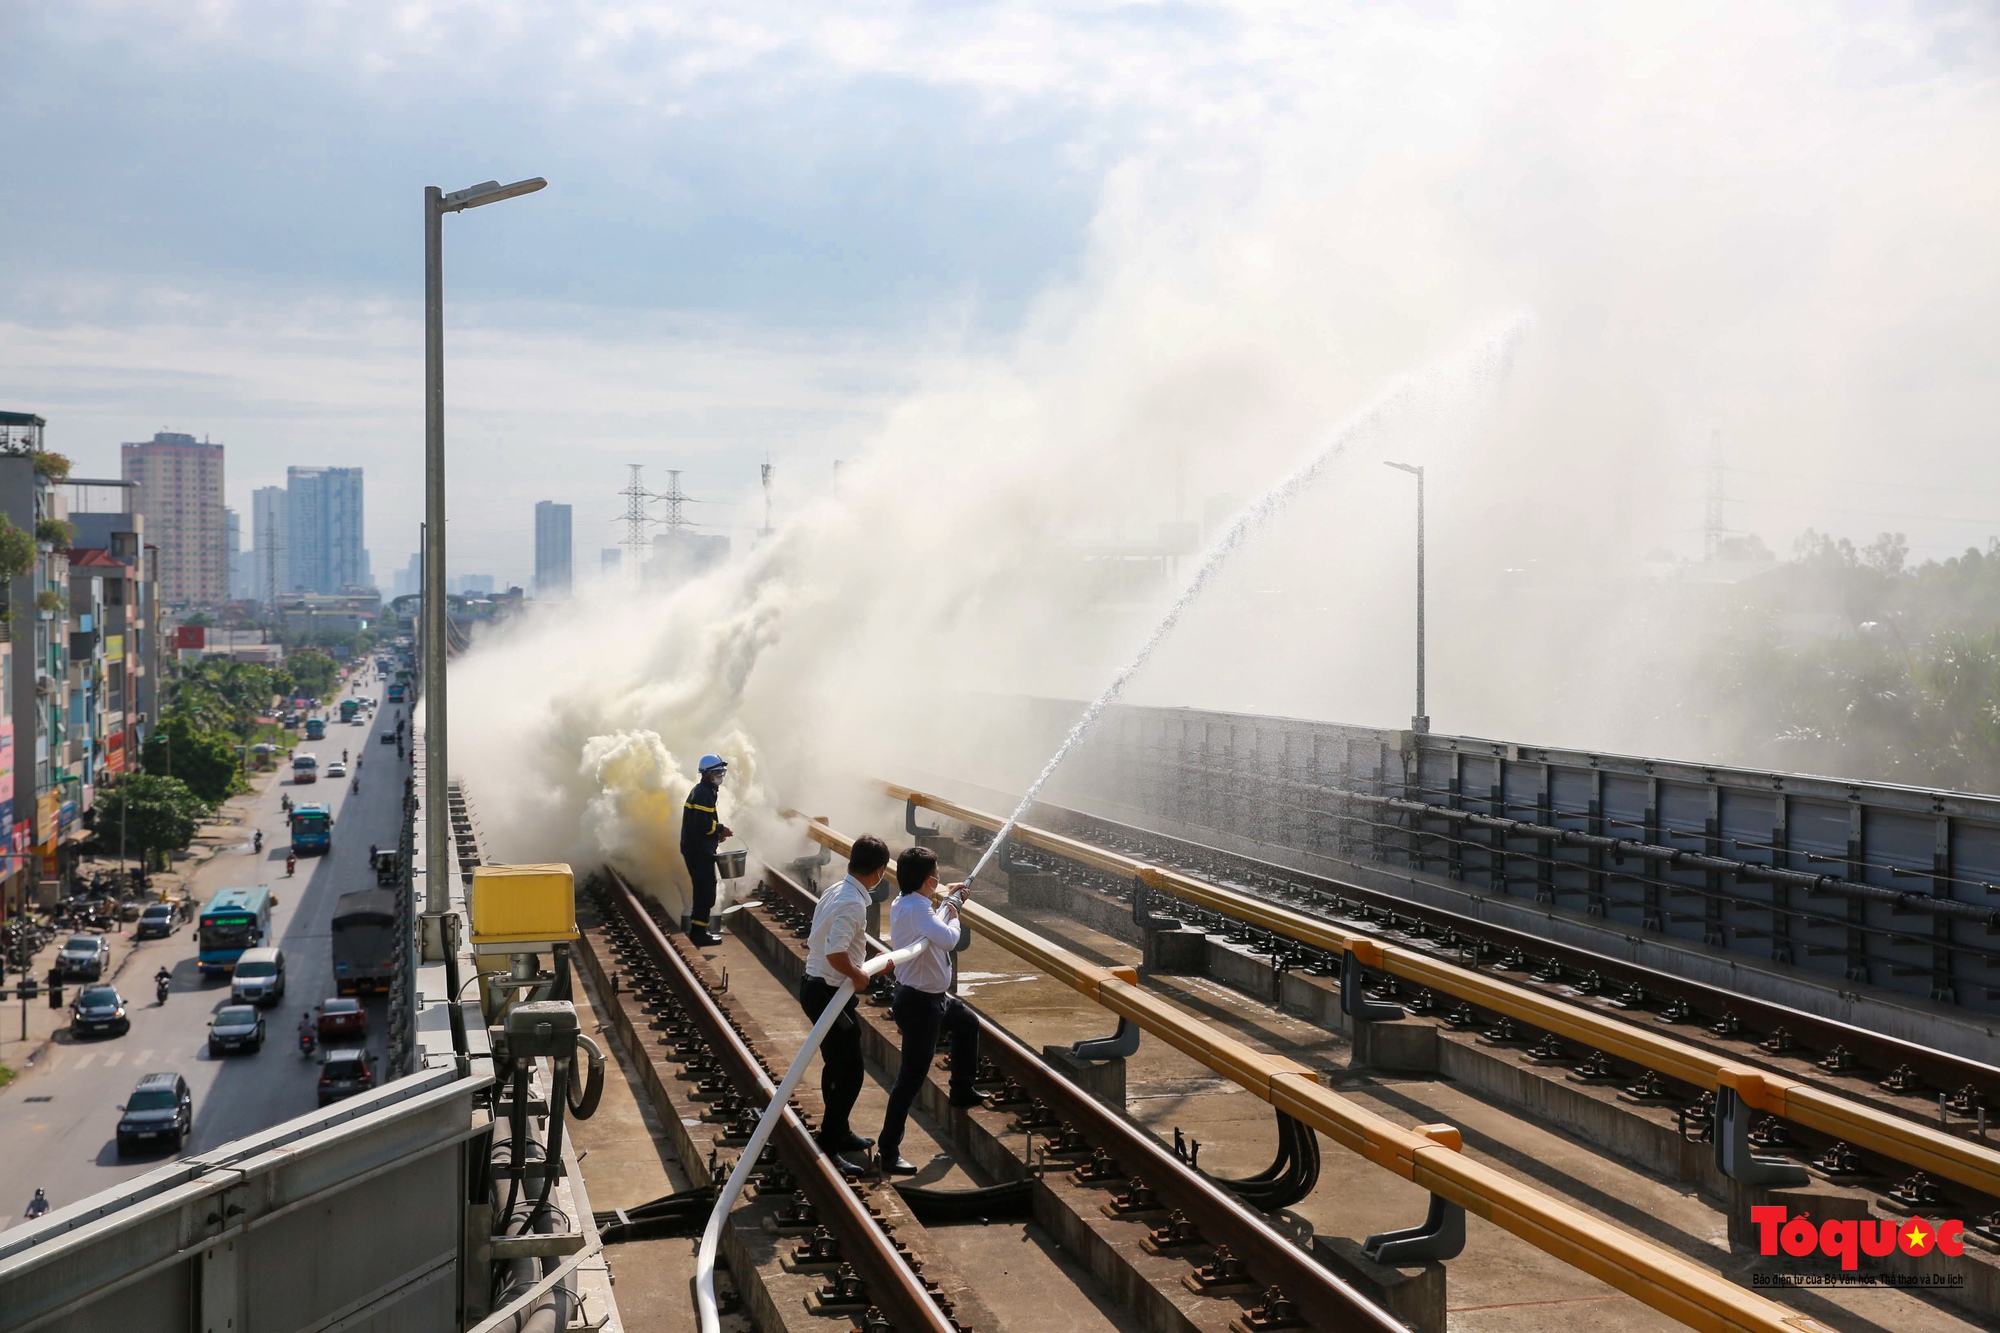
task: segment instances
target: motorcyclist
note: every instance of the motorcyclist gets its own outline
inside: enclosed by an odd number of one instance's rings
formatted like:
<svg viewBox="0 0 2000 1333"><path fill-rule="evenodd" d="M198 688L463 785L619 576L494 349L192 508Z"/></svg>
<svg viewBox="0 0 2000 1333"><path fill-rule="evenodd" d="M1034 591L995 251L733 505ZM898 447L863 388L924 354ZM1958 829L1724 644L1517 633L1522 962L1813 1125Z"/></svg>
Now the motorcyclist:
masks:
<svg viewBox="0 0 2000 1333"><path fill-rule="evenodd" d="M164 1003L165 999L171 988L172 972L163 965L155 974L156 995L161 1003Z"/></svg>
<svg viewBox="0 0 2000 1333"><path fill-rule="evenodd" d="M316 1038L316 1015L314 1010L308 1009L301 1016L298 1028L298 1038L301 1049L309 1054L312 1049Z"/></svg>
<svg viewBox="0 0 2000 1333"><path fill-rule="evenodd" d="M263 833L261 829L255 831L253 835L253 850L261 852L263 844Z"/></svg>
<svg viewBox="0 0 2000 1333"><path fill-rule="evenodd" d="M37 1187L25 1211L25 1219L32 1220L38 1218L50 1211L52 1206L48 1200L43 1189Z"/></svg>
<svg viewBox="0 0 2000 1333"><path fill-rule="evenodd" d="M349 761L349 751L345 747L342 752L342 762L345 763Z"/></svg>
<svg viewBox="0 0 2000 1333"><path fill-rule="evenodd" d="M358 794L359 790L359 786L358 773L354 778L351 785L351 790L354 794Z"/></svg>
<svg viewBox="0 0 2000 1333"><path fill-rule="evenodd" d="M288 851L285 863L287 877L291 877L295 874L296 862L296 854Z"/></svg>

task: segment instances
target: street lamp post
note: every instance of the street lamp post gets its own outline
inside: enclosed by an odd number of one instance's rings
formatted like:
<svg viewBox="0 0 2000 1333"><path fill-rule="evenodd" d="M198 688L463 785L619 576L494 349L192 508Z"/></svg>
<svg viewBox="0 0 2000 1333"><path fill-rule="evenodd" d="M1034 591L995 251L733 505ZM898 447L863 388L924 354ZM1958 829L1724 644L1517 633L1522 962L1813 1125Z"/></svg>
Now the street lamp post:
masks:
<svg viewBox="0 0 2000 1333"><path fill-rule="evenodd" d="M448 194L434 186L424 189L425 269L426 554L423 596L423 687L427 720L426 828L426 915L440 916L449 910L449 882L452 841L448 814L447 779L445 550L446 546L443 376L442 216L542 190L547 181L538 177L504 185L492 180Z"/></svg>
<svg viewBox="0 0 2000 1333"><path fill-rule="evenodd" d="M1424 470L1422 466L1386 461L1385 466L1414 475L1416 479L1417 491L1416 626L1416 690L1415 713L1412 719L1412 731L1421 734L1430 731L1430 721L1426 709L1425 684L1425 531Z"/></svg>

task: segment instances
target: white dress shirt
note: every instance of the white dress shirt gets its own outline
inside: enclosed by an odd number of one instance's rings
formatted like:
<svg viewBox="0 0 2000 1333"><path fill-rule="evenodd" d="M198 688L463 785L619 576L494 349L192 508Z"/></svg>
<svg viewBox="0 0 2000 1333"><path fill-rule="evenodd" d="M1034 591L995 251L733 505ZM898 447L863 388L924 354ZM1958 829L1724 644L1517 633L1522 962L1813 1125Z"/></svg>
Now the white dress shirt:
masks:
<svg viewBox="0 0 2000 1333"><path fill-rule="evenodd" d="M935 906L919 892L901 895L892 906L890 916L890 941L892 949L899 951L922 939L931 946L911 960L898 964L896 972L898 982L936 995L949 991L951 976L951 954L958 942L960 933L953 908L941 905Z"/></svg>
<svg viewBox="0 0 2000 1333"><path fill-rule="evenodd" d="M857 967L866 959L867 909L872 895L850 874L821 897L815 909L809 936L809 954L806 966L807 974L838 986L847 978L827 961L832 953L846 953L850 962Z"/></svg>

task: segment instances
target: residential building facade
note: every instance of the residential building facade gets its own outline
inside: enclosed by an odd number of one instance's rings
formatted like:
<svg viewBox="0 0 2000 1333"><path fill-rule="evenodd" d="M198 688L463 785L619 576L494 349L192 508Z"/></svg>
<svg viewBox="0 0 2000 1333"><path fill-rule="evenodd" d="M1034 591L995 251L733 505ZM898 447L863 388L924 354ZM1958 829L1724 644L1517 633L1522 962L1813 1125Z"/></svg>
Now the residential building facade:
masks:
<svg viewBox="0 0 2000 1333"><path fill-rule="evenodd" d="M181 611L216 610L228 599L228 565L225 548L224 489L224 448L181 433L158 432L151 441L121 445L123 477L138 484L137 512L145 516L147 536L161 549L160 595L164 605Z"/></svg>
<svg viewBox="0 0 2000 1333"><path fill-rule="evenodd" d="M570 594L572 583L572 506L543 500L535 505L535 590L538 597L565 597Z"/></svg>
<svg viewBox="0 0 2000 1333"><path fill-rule="evenodd" d="M288 469L286 535L289 548L287 592L338 595L371 591L363 543L364 509L363 468L293 467Z"/></svg>

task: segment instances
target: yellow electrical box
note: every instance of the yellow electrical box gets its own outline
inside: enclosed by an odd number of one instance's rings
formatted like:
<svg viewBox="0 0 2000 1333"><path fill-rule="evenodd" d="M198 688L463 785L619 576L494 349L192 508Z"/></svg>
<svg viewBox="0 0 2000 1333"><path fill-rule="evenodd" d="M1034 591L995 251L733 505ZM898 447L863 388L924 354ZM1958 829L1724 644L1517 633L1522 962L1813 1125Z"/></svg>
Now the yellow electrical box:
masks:
<svg viewBox="0 0 2000 1333"><path fill-rule="evenodd" d="M566 941L580 938L576 922L573 872L567 864L539 865L482 865L474 868L472 891L472 943L475 949L490 949L494 946Z"/></svg>

